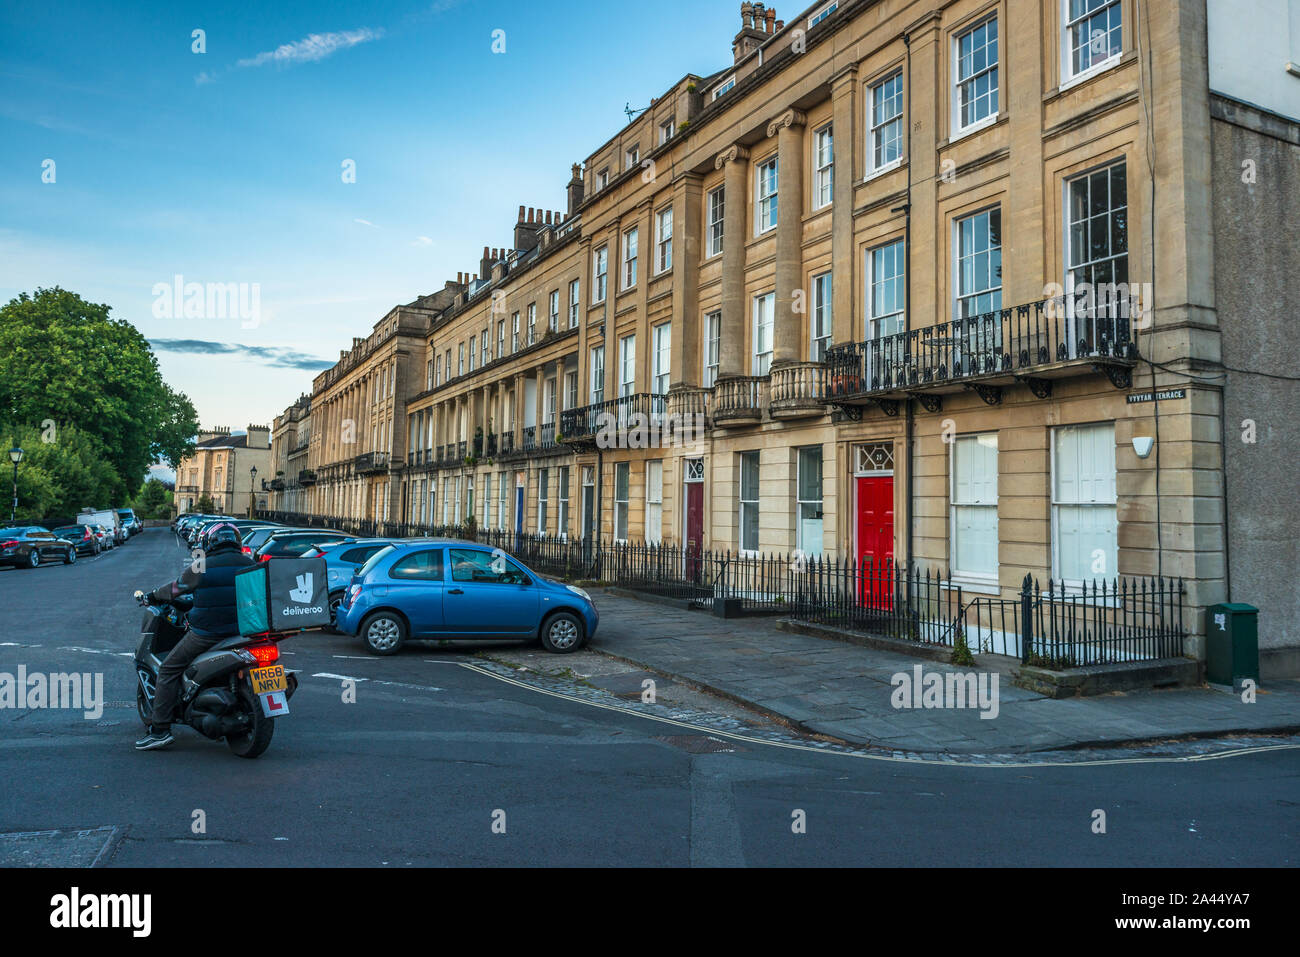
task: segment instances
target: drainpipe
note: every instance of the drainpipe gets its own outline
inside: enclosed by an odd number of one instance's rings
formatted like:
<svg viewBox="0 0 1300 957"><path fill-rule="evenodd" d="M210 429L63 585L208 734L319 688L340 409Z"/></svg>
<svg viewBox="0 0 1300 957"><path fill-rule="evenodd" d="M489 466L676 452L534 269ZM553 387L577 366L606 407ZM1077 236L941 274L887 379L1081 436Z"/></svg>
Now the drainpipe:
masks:
<svg viewBox="0 0 1300 957"><path fill-rule="evenodd" d="M911 327L910 298L910 286L912 281L910 219L913 156L911 146L910 100L912 88L910 70L910 34L905 33L903 38L905 46L905 88L908 101L907 146L907 201L903 208L905 219L905 262L904 309L905 333L910 333ZM906 490L907 511L906 550L908 566L913 565L914 493L914 400L909 397L906 402L905 436ZM910 600L910 573L905 578Z"/></svg>

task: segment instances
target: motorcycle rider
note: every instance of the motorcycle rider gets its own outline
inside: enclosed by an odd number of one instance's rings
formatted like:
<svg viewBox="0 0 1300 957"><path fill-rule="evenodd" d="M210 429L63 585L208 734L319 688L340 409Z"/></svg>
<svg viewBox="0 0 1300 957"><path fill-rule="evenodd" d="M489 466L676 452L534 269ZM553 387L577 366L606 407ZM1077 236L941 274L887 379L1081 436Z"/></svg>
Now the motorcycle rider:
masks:
<svg viewBox="0 0 1300 957"><path fill-rule="evenodd" d="M193 606L188 616L188 632L169 653L159 668L149 732L135 743L136 750L148 750L166 747L174 741L170 726L181 687L182 675L193 660L224 638L238 634L234 579L237 572L257 563L241 551L241 537L237 527L229 523L219 523L206 531L201 542L201 555L187 566L179 579L160 586L150 596L157 602L168 602L184 594L193 594Z"/></svg>

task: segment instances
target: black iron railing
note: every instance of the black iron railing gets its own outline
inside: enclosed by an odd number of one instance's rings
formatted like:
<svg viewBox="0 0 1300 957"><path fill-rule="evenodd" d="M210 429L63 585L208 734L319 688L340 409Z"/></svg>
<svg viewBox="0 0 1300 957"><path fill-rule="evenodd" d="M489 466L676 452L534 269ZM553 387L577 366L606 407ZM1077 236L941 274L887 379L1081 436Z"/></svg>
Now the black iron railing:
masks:
<svg viewBox="0 0 1300 957"><path fill-rule="evenodd" d="M1072 299L1053 298L868 340L834 346L827 353L829 391L832 398L915 389L989 376L1018 374L1039 367L1076 361L1131 360L1137 357L1130 316L1138 307L1126 295L1091 304Z"/></svg>
<svg viewBox="0 0 1300 957"><path fill-rule="evenodd" d="M560 412L560 432L566 441L593 439L603 432L610 433L633 428L643 428L651 424L657 415L661 420L667 414L668 402L667 396L653 393L638 393Z"/></svg>

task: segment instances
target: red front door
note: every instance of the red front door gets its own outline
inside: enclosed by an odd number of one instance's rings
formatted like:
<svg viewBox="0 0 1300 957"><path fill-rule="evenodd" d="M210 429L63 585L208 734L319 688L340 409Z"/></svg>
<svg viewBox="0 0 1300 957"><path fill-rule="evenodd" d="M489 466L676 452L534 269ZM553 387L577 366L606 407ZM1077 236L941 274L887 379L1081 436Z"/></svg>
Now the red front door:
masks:
<svg viewBox="0 0 1300 957"><path fill-rule="evenodd" d="M692 581L698 577L700 569L699 557L702 551L704 519L703 512L703 493L704 487L702 482L689 482L684 484L686 502L684 535L688 561L687 572Z"/></svg>
<svg viewBox="0 0 1300 957"><path fill-rule="evenodd" d="M894 541L894 489L892 476L864 476L857 479L857 556L860 572L860 600L868 606L886 611L892 610L892 569Z"/></svg>

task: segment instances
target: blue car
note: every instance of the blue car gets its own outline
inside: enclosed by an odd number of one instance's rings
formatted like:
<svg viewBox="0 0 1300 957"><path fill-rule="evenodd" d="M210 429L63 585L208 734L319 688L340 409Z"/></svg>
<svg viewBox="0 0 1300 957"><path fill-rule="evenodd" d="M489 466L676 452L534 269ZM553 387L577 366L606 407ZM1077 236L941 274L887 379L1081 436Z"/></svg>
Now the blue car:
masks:
<svg viewBox="0 0 1300 957"><path fill-rule="evenodd" d="M376 539L359 539L352 541L324 543L308 550L302 558L322 557L326 560L328 596L332 625L336 617L338 607L342 602L352 578L372 556L386 546L399 540L388 538Z"/></svg>
<svg viewBox="0 0 1300 957"><path fill-rule="evenodd" d="M361 637L373 655L394 655L408 639L488 639L539 640L548 651L561 654L575 651L595 633L600 616L585 590L544 578L498 550L481 544L452 540L428 539L395 543L379 550L354 576L337 614L336 627L344 634Z"/></svg>

